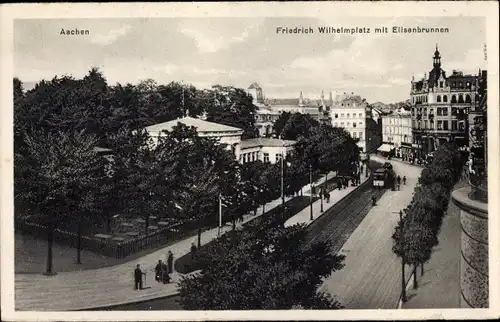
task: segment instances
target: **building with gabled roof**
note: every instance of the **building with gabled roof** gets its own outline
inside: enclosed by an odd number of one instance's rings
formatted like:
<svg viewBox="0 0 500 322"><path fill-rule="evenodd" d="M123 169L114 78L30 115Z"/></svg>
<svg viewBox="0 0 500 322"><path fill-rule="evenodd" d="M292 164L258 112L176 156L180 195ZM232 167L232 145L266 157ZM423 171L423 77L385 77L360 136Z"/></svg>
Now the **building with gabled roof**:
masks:
<svg viewBox="0 0 500 322"><path fill-rule="evenodd" d="M477 108L479 101L479 85L482 79L486 78L486 71L481 71L476 75L467 75L460 71L454 70L450 76L442 68L441 55L437 46L433 58L433 67L429 73L424 73L424 78L416 81L413 76L411 82L411 106L413 142L412 147L417 158L425 159L428 154L438 148L438 146L448 141L453 141L460 147L468 147L468 115Z"/></svg>

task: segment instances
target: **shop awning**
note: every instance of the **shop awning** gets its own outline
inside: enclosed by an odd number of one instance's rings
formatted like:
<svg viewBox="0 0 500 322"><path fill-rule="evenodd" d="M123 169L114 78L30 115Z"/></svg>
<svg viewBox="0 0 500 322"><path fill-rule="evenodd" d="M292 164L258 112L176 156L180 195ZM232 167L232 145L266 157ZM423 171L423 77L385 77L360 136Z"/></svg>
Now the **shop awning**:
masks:
<svg viewBox="0 0 500 322"><path fill-rule="evenodd" d="M389 151L393 150L393 147L391 145L387 144L383 144L376 150L383 152L391 152Z"/></svg>

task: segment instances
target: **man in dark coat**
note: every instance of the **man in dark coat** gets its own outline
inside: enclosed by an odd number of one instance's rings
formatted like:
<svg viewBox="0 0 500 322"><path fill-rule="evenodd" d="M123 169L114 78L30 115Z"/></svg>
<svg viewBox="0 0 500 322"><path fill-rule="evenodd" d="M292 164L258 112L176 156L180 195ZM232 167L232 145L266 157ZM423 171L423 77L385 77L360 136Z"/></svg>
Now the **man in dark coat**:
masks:
<svg viewBox="0 0 500 322"><path fill-rule="evenodd" d="M191 251L191 258L194 259L196 255L197 248L195 244L193 243L192 242Z"/></svg>
<svg viewBox="0 0 500 322"><path fill-rule="evenodd" d="M162 269L162 280L163 284L165 284L170 283L171 279L168 272L168 268L166 264L164 263L163 262Z"/></svg>
<svg viewBox="0 0 500 322"><path fill-rule="evenodd" d="M173 255L171 251L170 252L169 250L167 259L168 269L168 273L171 274L172 274L173 270Z"/></svg>
<svg viewBox="0 0 500 322"><path fill-rule="evenodd" d="M143 288L142 283L142 275L144 274L140 268L140 266L138 263L134 271L135 289L136 290L140 290Z"/></svg>
<svg viewBox="0 0 500 322"><path fill-rule="evenodd" d="M159 260L158 263L155 268L155 280L158 282L160 282L162 277L162 272L163 264L161 260Z"/></svg>

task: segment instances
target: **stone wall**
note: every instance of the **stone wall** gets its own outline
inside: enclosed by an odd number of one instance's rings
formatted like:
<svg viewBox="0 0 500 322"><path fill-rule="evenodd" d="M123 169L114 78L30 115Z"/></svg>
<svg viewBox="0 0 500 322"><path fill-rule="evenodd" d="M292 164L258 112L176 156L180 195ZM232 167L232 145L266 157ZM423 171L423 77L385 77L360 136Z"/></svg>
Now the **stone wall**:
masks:
<svg viewBox="0 0 500 322"><path fill-rule="evenodd" d="M488 267L488 211L487 204L479 201L468 198L471 187L459 188L452 193L452 198L455 204L460 208L461 228L461 266L460 264L461 304L461 308L486 308L489 306Z"/></svg>

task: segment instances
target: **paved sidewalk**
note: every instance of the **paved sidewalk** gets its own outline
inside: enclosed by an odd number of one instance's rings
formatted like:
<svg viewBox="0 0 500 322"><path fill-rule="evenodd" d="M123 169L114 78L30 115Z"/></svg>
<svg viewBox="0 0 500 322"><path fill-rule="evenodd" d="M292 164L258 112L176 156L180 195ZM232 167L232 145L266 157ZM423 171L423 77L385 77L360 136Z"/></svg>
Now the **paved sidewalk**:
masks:
<svg viewBox="0 0 500 322"><path fill-rule="evenodd" d="M169 246L132 261L114 266L91 270L65 272L49 277L39 274L15 274L15 310L24 310L56 311L71 310L77 310L128 303L172 295L178 292L177 283L181 278L182 274L175 272L171 275L173 282L166 285L154 282L154 268L159 259L165 260L168 250L172 251L174 260L190 252L191 243L197 243L197 236L192 236ZM139 291L133 290L133 271L136 264L140 264L142 269L147 272L145 285L146 289ZM201 236L201 244L203 245L218 237L218 227L203 232ZM260 206L256 216L252 213L244 216L243 222L237 223L237 227L263 214ZM266 212L281 204L281 197L265 205ZM232 229L232 225L227 225L222 228L222 234ZM323 176L314 185L318 185L325 181ZM287 196L286 201L293 198Z"/></svg>
<svg viewBox="0 0 500 322"><path fill-rule="evenodd" d="M408 301L403 305L403 309L452 308L460 308L460 237L461 233L459 208L450 199L447 214L444 218L439 237L439 243L435 248L429 262L424 265L424 276L420 275L420 267L417 274L418 289L413 289L413 278L411 281L411 286L407 293L407 297Z"/></svg>
<svg viewBox="0 0 500 322"><path fill-rule="evenodd" d="M321 216L325 212L333 206L342 199L358 188L360 186L349 186L348 188L339 190L335 189L330 192L330 202L326 204L326 199L323 199L323 208L324 212L321 214L321 199L316 200L313 204L313 221L310 220L310 206L306 207L300 212L294 216L288 219L285 223L285 227L291 226L297 224L304 224L308 225ZM364 172L361 176L361 183L364 183L368 178ZM308 192L303 195L310 195L310 191L306 191ZM329 176L329 178L333 178L333 176Z"/></svg>
<svg viewBox="0 0 500 322"><path fill-rule="evenodd" d="M340 253L346 256L344 269L333 273L326 279L320 289L329 292L337 300L348 309L396 309L401 291L401 261L392 251L392 235L399 218L398 211L406 206L410 201L421 170L419 168L390 160L398 174L407 176L408 183L401 186L401 191L387 191L378 202L376 206L372 208L342 247ZM372 157L373 160L383 161L382 158Z"/></svg>

